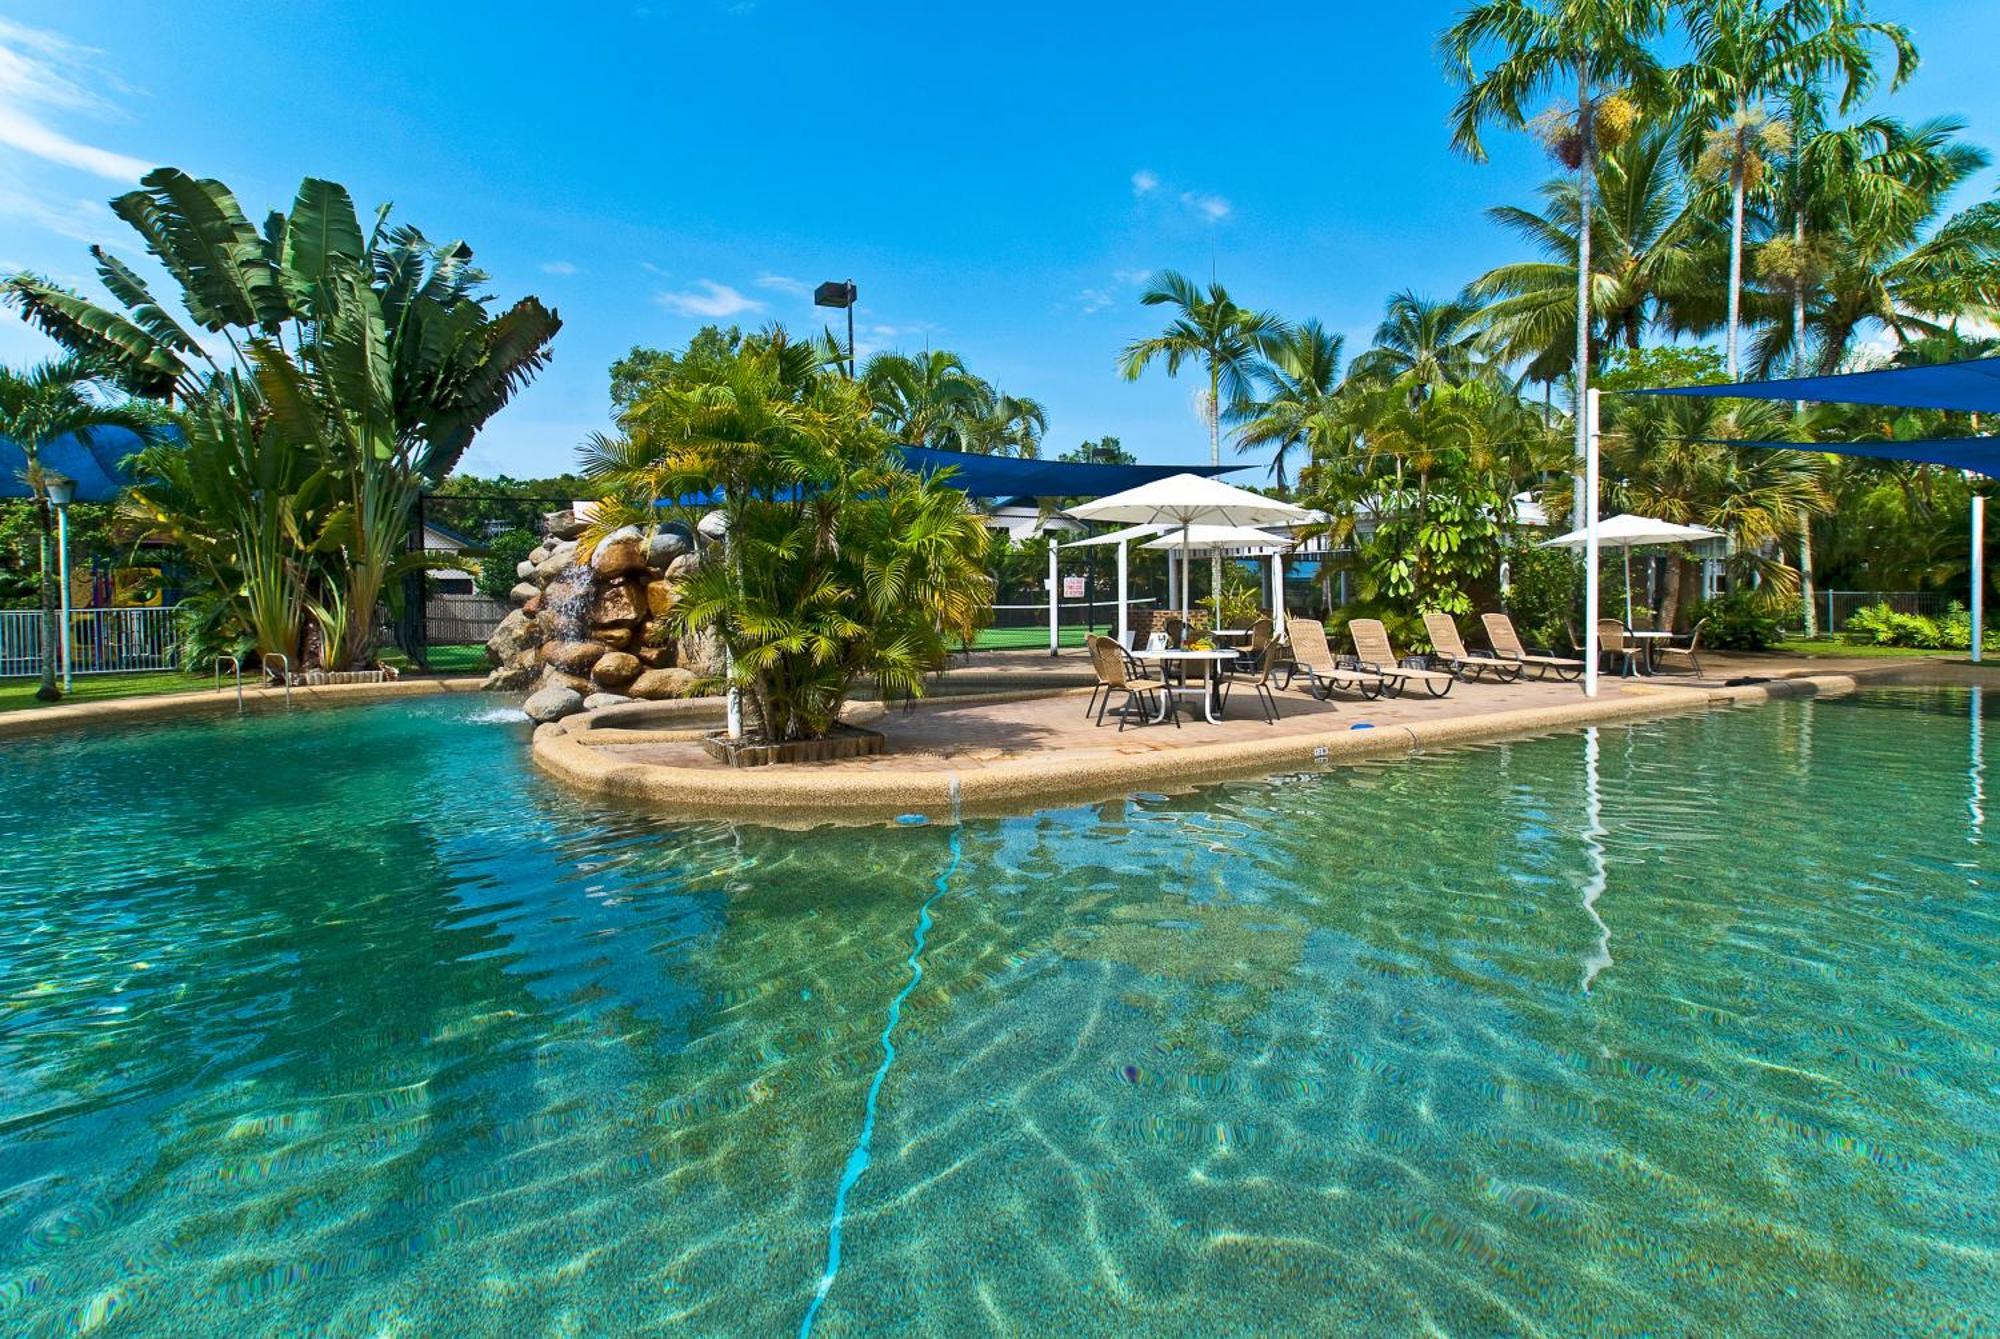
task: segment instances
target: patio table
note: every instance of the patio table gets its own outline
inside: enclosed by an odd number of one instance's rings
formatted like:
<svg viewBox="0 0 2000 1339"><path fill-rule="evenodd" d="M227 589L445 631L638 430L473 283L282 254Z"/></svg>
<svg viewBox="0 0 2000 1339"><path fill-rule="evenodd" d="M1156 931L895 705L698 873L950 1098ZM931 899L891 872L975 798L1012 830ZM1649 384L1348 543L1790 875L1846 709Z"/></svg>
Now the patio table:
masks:
<svg viewBox="0 0 2000 1339"><path fill-rule="evenodd" d="M1625 634L1626 638L1639 643L1639 648L1642 652L1641 663L1641 671L1649 675L1655 672L1657 665L1657 651L1660 645L1672 639L1677 634L1662 630L1628 630Z"/></svg>
<svg viewBox="0 0 2000 1339"><path fill-rule="evenodd" d="M1199 693L1202 699L1204 717L1210 723L1219 723L1219 667L1236 659L1238 654L1232 650L1195 650L1141 649L1131 652L1136 660L1160 662L1162 668L1161 707L1152 719L1156 723L1164 720L1171 700L1169 694L1193 695ZM1186 671L1191 664L1203 665L1204 682L1199 686L1190 686L1186 681ZM1182 680L1178 685L1167 682L1167 670L1175 665L1179 667Z"/></svg>

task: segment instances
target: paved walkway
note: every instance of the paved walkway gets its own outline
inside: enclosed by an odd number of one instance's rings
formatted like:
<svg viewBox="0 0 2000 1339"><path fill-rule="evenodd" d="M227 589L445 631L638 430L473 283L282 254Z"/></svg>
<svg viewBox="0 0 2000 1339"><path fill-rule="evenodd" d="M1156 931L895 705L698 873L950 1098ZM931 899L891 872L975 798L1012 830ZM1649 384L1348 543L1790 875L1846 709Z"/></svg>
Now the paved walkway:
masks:
<svg viewBox="0 0 2000 1339"><path fill-rule="evenodd" d="M887 751L875 757L732 770L701 748L698 728L671 734L647 713L607 719L575 718L537 731L536 756L543 766L577 784L689 811L742 813L778 822L872 821L906 812L940 815L1010 809L1138 789L1164 789L1223 776L1315 766L1368 755L1397 754L1473 739L1515 736L1780 696L1849 691L1861 680L1916 674L1931 679L1965 672L1932 661L1728 656L1704 657L1705 675L1603 680L1599 699L1585 699L1578 684L1547 681L1459 683L1441 700L1422 693L1372 701L1347 693L1319 702L1298 686L1278 693L1280 719L1267 723L1249 690L1239 685L1218 724L1182 708L1181 721L1117 729L1110 715L1101 726L1086 708L1088 690L1057 687L1047 656L992 657L981 669L999 688L992 695L863 708L865 723L887 735Z"/></svg>

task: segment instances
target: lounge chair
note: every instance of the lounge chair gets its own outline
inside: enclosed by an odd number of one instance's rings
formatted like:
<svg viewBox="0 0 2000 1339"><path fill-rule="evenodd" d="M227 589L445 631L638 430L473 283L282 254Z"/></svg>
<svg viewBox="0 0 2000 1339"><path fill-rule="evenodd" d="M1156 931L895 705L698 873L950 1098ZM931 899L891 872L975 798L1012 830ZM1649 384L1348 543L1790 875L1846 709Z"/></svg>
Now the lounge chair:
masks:
<svg viewBox="0 0 2000 1339"><path fill-rule="evenodd" d="M1446 697L1457 678L1453 673L1404 664L1395 654L1383 623L1375 619L1352 619L1347 626L1357 656L1363 670L1372 670L1385 681L1385 691L1391 696L1400 696L1411 684L1421 684L1433 698Z"/></svg>
<svg viewBox="0 0 2000 1339"><path fill-rule="evenodd" d="M1127 674L1124 652L1113 639L1095 636L1089 643L1091 659L1103 697L1099 700L1093 691L1093 700L1097 702L1096 723L1101 727L1113 693L1122 692L1124 696L1118 709L1120 733L1128 722L1146 723L1158 710L1154 684L1132 681ZM1169 694L1167 710L1178 729L1180 724L1174 702Z"/></svg>
<svg viewBox="0 0 2000 1339"><path fill-rule="evenodd" d="M1434 658L1450 672L1462 680L1478 679L1489 673L1499 682L1510 682L1520 677L1523 671L1517 662L1504 661L1491 652L1478 653L1467 651L1453 619L1440 611L1430 611L1423 615L1427 632L1434 649Z"/></svg>
<svg viewBox="0 0 2000 1339"><path fill-rule="evenodd" d="M1533 672L1537 679L1546 679L1551 673L1560 681L1574 681L1584 673L1585 665L1581 659L1567 658L1532 652L1525 649L1508 615L1496 612L1482 614L1482 621L1489 643L1497 658L1519 665L1523 672Z"/></svg>
<svg viewBox="0 0 2000 1339"><path fill-rule="evenodd" d="M1222 685L1222 707L1226 710L1229 694L1234 685L1240 681L1252 689L1265 713L1266 723L1275 723L1279 714L1273 688L1273 679L1279 662L1280 650L1279 645L1267 638L1258 658L1255 676L1239 678L1233 674L1224 679Z"/></svg>
<svg viewBox="0 0 2000 1339"><path fill-rule="evenodd" d="M1672 656L1685 658L1689 666L1689 672L1698 677L1703 673L1698 657L1699 644L1707 619L1702 619L1695 624L1690 634L1686 645L1677 645L1672 642L1656 646L1654 651L1655 669L1657 673L1659 660Z"/></svg>
<svg viewBox="0 0 2000 1339"><path fill-rule="evenodd" d="M1292 619L1287 622L1292 665L1296 675L1304 677L1306 690L1318 699L1327 700L1332 690L1355 691L1371 699L1379 694L1382 686L1380 678L1336 658L1327 639L1323 622L1305 619Z"/></svg>

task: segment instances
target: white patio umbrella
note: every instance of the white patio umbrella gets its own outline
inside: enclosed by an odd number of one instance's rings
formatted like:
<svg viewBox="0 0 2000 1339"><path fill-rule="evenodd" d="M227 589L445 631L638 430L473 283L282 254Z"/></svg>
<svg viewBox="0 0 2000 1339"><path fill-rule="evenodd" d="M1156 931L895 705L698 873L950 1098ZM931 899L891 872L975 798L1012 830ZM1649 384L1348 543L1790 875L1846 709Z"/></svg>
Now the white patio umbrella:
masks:
<svg viewBox="0 0 2000 1339"><path fill-rule="evenodd" d="M1630 514L1622 514L1600 521L1597 530L1597 542L1600 547L1615 547L1623 550L1626 600L1625 623L1630 626L1632 614L1630 568L1630 553L1633 548L1698 542L1723 538L1722 533L1700 527L1683 525ZM1587 548L1588 529L1579 529L1541 543L1539 547Z"/></svg>
<svg viewBox="0 0 2000 1339"><path fill-rule="evenodd" d="M1297 542L1290 537L1254 527L1227 525L1193 525L1181 530L1171 530L1145 544L1145 548L1156 550L1175 550L1204 551L1211 549L1253 549L1258 551L1257 556L1290 548Z"/></svg>
<svg viewBox="0 0 2000 1339"><path fill-rule="evenodd" d="M1203 476L1183 473L1174 475L1069 508L1066 514L1076 519L1139 525L1163 525L1179 528L1184 543L1197 525L1251 527L1263 525L1305 524L1313 519L1314 512ZM1187 563L1181 563L1181 609L1184 618L1190 610Z"/></svg>

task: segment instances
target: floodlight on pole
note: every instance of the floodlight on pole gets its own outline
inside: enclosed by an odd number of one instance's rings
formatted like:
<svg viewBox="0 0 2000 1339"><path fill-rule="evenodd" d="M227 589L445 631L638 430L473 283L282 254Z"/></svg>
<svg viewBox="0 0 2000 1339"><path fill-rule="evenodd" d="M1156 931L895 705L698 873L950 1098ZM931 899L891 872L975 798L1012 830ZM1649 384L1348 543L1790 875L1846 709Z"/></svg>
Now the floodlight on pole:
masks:
<svg viewBox="0 0 2000 1339"><path fill-rule="evenodd" d="M49 502L56 512L58 537L58 576L60 607L60 635L59 644L62 690L66 696L71 690L72 678L70 583L68 554L67 511L74 499L76 483L63 475L46 475L45 486Z"/></svg>
<svg viewBox="0 0 2000 1339"><path fill-rule="evenodd" d="M828 281L818 285L814 293L815 307L845 309L847 316L847 370L850 381L855 378L855 354L854 309L858 296L858 289L852 279L845 281Z"/></svg>

